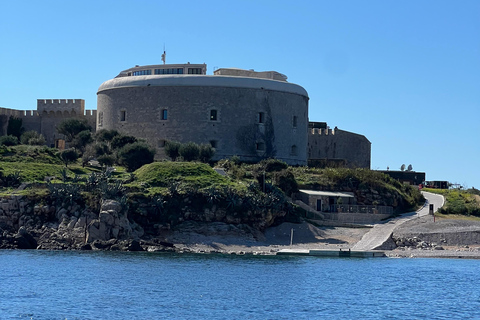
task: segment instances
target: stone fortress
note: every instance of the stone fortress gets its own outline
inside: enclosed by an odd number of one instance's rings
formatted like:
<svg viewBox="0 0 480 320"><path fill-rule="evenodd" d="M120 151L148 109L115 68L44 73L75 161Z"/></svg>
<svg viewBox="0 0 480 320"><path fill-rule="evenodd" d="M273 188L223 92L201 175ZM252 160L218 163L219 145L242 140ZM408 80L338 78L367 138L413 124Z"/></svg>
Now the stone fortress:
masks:
<svg viewBox="0 0 480 320"><path fill-rule="evenodd" d="M26 131L36 131L45 137L47 145L53 147L58 147L60 141L64 139L63 135L59 134L56 130L56 126L60 124L64 120L72 118L79 119L86 119L91 126L95 129L96 123L96 110L85 110L85 101L81 99L37 99L37 110L17 110L4 108L0 108L0 121L1 135L6 135L8 124L10 117L21 119L23 127Z"/></svg>
<svg viewBox="0 0 480 320"><path fill-rule="evenodd" d="M85 110L84 99L64 100L38 99L36 111L25 111L0 108L1 133L5 135L10 117L22 119L24 130L34 130L44 135L49 146L60 146L63 138L55 129L58 124L69 118L86 119L95 130L114 129L122 133L146 140L149 144L157 149L157 158L165 158L164 146L166 141L193 142L200 144L210 143L216 150L214 160L236 156L245 161L258 161L264 158L274 157L292 165L334 165L369 168L371 144L364 136L335 128L331 130L324 122L308 122L308 93L301 86L287 82L287 77L275 71L260 72L233 68L222 68L215 70L213 75L206 75L207 65L193 63L138 66L122 71L114 78L101 84L97 93L97 110Z"/></svg>

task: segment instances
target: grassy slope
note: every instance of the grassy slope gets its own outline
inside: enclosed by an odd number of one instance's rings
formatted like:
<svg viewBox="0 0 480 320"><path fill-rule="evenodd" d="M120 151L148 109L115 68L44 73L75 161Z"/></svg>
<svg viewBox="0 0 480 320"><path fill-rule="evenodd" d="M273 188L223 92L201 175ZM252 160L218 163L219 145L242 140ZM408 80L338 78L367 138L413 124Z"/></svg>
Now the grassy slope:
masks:
<svg viewBox="0 0 480 320"><path fill-rule="evenodd" d="M456 216L473 216L480 217L480 198L478 194L478 190L474 190L442 189L429 189L425 188L424 191L441 194L445 197L445 203L444 207L439 210L439 214L447 217L449 216L453 218Z"/></svg>
<svg viewBox="0 0 480 320"><path fill-rule="evenodd" d="M155 162L144 166L134 172L136 179L135 184L146 185L150 187L168 187L174 181L182 183L193 188L204 188L212 186L233 186L234 184L227 178L222 176L216 172L209 166L207 164L187 162Z"/></svg>
<svg viewBox="0 0 480 320"><path fill-rule="evenodd" d="M254 176L265 169L260 164L250 165L230 165L228 178L218 174L207 164L187 162L157 162L146 165L134 172L136 180L129 185L149 193L162 193L172 186L172 182L177 182L186 188L201 189L213 186L217 187L227 186L237 189L245 189L250 182L255 181ZM382 192L392 191L397 192L410 204L414 205L418 199L412 189L380 173L364 169L320 169L301 167L290 167L300 187L305 188L323 190L341 190L346 188L359 189L372 189ZM62 176L62 172L65 168L60 159L57 150L45 147L33 146L17 146L15 147L0 147L0 167L5 175L19 172L23 182L43 182L45 178L54 176L60 180ZM83 167L71 164L67 169L67 174L71 179L75 175L85 179L92 171L98 171L98 168ZM122 167L117 166L113 177L123 180L127 180L129 176ZM267 182L271 182L273 173L267 172Z"/></svg>

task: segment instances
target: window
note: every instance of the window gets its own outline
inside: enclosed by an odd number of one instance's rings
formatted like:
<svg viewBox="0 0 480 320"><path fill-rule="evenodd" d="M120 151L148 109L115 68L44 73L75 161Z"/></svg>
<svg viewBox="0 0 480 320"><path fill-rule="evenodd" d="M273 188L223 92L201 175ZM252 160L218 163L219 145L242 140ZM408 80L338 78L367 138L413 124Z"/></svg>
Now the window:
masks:
<svg viewBox="0 0 480 320"><path fill-rule="evenodd" d="M217 148L218 146L218 141L216 140L212 140L211 139L210 144L213 148Z"/></svg>
<svg viewBox="0 0 480 320"><path fill-rule="evenodd" d="M154 74L183 74L183 68L167 68L163 69L156 69L154 70Z"/></svg>
<svg viewBox="0 0 480 320"><path fill-rule="evenodd" d="M99 127L102 127L103 125L103 112L99 112L98 117L98 123Z"/></svg>
<svg viewBox="0 0 480 320"><path fill-rule="evenodd" d="M257 119L258 123L264 123L265 119L265 114L263 112L259 112L258 115Z"/></svg>
<svg viewBox="0 0 480 320"><path fill-rule="evenodd" d="M210 120L213 121L217 121L217 110L213 109L210 112Z"/></svg>
<svg viewBox="0 0 480 320"><path fill-rule="evenodd" d="M158 147L160 148L164 148L165 146L166 141L162 139L158 140Z"/></svg>
<svg viewBox="0 0 480 320"><path fill-rule="evenodd" d="M202 74L202 68L188 68L188 74Z"/></svg>
<svg viewBox="0 0 480 320"><path fill-rule="evenodd" d="M297 126L297 116L293 116L292 124L293 128L296 128Z"/></svg>
<svg viewBox="0 0 480 320"><path fill-rule="evenodd" d="M122 122L126 121L126 112L127 111L124 110L120 111L120 121L122 121Z"/></svg>
<svg viewBox="0 0 480 320"><path fill-rule="evenodd" d="M296 145L292 145L291 148L290 154L293 155L297 155L297 149L298 149Z"/></svg>
<svg viewBox="0 0 480 320"><path fill-rule="evenodd" d="M259 151L264 151L265 149L265 143L263 142L257 142L256 145L256 150Z"/></svg>
<svg viewBox="0 0 480 320"><path fill-rule="evenodd" d="M163 109L161 115L161 120L167 120L168 118L168 111L167 109Z"/></svg>
<svg viewBox="0 0 480 320"><path fill-rule="evenodd" d="M146 75L151 75L151 70L138 70L140 71L135 71L133 72L133 76Z"/></svg>

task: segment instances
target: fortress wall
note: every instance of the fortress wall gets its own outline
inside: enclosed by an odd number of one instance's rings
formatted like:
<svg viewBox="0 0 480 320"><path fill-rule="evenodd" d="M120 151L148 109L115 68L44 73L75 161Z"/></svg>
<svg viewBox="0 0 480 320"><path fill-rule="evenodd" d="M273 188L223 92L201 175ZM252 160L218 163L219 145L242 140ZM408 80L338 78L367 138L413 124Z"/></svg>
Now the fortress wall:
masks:
<svg viewBox="0 0 480 320"><path fill-rule="evenodd" d="M77 114L82 115L84 114L85 106L85 101L82 99L37 99L37 109L38 113L42 113L45 111L48 113L52 111L55 112L60 111L62 112L66 111Z"/></svg>
<svg viewBox="0 0 480 320"><path fill-rule="evenodd" d="M157 157L165 157L162 143L166 140L204 144L215 140L217 144L215 160L236 155L244 160L257 161L263 157L274 156L291 164L306 164L308 113L308 97L297 94L270 90L248 88L185 86L144 86L142 87L126 87L103 90L98 93L97 113L98 117L97 129L115 129L123 133L145 139L153 146L157 148ZM265 151L256 151L257 142L265 142ZM217 121L211 121L209 112L217 109ZM261 111L265 118L264 123L258 123L258 116ZM162 112L167 109L167 120L162 120ZM297 127L293 128L293 116L297 116ZM124 113L126 121L120 121ZM296 153L291 152L294 145Z"/></svg>
<svg viewBox="0 0 480 320"><path fill-rule="evenodd" d="M338 129L309 129L308 136L308 159L344 159L348 167L353 167L370 168L371 158L371 143L365 136Z"/></svg>
<svg viewBox="0 0 480 320"><path fill-rule="evenodd" d="M22 119L22 125L26 131L36 131L44 135L48 146L53 146L55 139L62 138L56 131L56 127L63 121L71 118L86 119L94 131L96 127L96 110L84 110L84 101L80 99L57 100L52 100L38 99L37 106L41 112L37 110L17 110L4 108L0 108L0 133L5 136L7 133L8 120L11 116Z"/></svg>

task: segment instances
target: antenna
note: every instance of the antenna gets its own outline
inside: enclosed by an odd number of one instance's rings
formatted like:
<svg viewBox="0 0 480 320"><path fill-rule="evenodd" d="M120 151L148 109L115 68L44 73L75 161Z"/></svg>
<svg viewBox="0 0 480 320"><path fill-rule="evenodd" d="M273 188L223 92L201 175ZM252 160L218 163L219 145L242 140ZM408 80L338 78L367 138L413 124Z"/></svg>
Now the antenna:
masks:
<svg viewBox="0 0 480 320"><path fill-rule="evenodd" d="M166 58L165 43L164 45L164 51L162 55L161 54L161 59L163 62L164 65L166 62Z"/></svg>

